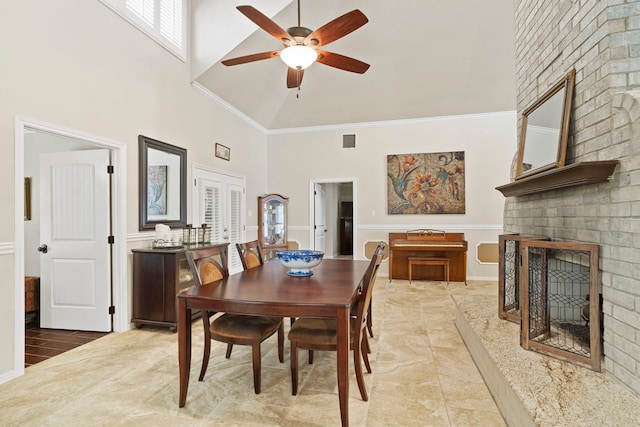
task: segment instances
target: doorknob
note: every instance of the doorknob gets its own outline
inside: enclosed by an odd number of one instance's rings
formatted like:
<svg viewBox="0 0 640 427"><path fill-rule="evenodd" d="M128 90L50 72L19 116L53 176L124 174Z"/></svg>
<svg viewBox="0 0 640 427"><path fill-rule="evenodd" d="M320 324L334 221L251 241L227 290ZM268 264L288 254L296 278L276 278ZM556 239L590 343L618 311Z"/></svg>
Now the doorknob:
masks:
<svg viewBox="0 0 640 427"><path fill-rule="evenodd" d="M48 248L46 244L41 244L43 245L39 246L37 250L45 254L48 252Z"/></svg>

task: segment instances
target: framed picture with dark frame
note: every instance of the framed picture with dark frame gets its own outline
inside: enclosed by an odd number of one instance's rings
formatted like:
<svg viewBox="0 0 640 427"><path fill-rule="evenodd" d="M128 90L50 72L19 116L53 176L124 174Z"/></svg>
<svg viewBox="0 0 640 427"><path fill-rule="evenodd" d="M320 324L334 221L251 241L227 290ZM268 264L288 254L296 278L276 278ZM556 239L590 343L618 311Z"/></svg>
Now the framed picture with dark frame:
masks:
<svg viewBox="0 0 640 427"><path fill-rule="evenodd" d="M218 143L216 143L215 148L215 156L223 159L229 161L230 159L230 148Z"/></svg>
<svg viewBox="0 0 640 427"><path fill-rule="evenodd" d="M186 226L186 171L187 164L186 149L165 143L139 134L139 230L153 230L157 224L164 224L174 228L181 228Z"/></svg>

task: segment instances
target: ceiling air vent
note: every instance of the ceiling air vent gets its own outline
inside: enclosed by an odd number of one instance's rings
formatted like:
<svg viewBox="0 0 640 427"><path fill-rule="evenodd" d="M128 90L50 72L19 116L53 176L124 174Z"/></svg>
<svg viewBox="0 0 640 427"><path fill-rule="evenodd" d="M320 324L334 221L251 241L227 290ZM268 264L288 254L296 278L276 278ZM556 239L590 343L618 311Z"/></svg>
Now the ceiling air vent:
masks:
<svg viewBox="0 0 640 427"><path fill-rule="evenodd" d="M343 148L354 148L356 147L355 138L355 134L349 134L347 135L343 135Z"/></svg>

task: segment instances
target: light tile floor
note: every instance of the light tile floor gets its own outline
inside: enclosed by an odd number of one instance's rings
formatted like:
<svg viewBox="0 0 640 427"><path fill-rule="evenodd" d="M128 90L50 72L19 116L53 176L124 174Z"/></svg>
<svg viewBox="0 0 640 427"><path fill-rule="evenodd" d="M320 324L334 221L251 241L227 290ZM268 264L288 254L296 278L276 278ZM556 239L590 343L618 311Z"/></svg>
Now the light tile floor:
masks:
<svg viewBox="0 0 640 427"><path fill-rule="evenodd" d="M335 426L340 424L335 367L335 353L318 352L313 366L306 363L306 353L300 352L300 385L298 395L292 397L289 368L289 347L285 344L285 364L278 363L274 336L263 344L262 394L253 394L250 348L236 346L230 360L224 358L225 346L214 341L209 369L204 382L198 382L202 347L202 325L196 321L193 326L194 340L191 375L186 407L178 409L177 335L165 329L147 328L112 334L28 368L25 375L0 386L0 425L93 426L200 426L223 425L246 426ZM365 374L370 397L368 403L361 400L352 367L349 405L351 426L503 426L505 423L455 327L455 305L451 295L497 295L497 282L444 283L419 281L408 282L378 277L374 291L373 321L375 338L371 340L373 374Z"/></svg>

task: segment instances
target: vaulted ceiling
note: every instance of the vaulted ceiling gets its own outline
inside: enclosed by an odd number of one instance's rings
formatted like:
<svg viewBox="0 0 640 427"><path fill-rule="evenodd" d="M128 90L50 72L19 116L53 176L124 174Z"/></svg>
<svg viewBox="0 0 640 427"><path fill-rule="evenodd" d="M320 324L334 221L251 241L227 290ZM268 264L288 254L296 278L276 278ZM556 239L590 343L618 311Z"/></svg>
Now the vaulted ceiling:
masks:
<svg viewBox="0 0 640 427"><path fill-rule="evenodd" d="M316 63L306 69L300 91L286 88L286 66L278 57L230 67L221 64L220 60L254 53L283 49L281 44L234 8L240 4L252 5L285 29L297 25L297 3L289 0L193 0L194 27L192 32L194 40L192 79L220 100L267 130L423 118L515 110L514 0L479 1L475 0L325 0L321 1L301 0L301 26L315 29L352 9L360 9L370 21L354 32L328 45L323 49L361 60L371 65L366 74L355 74Z"/></svg>

